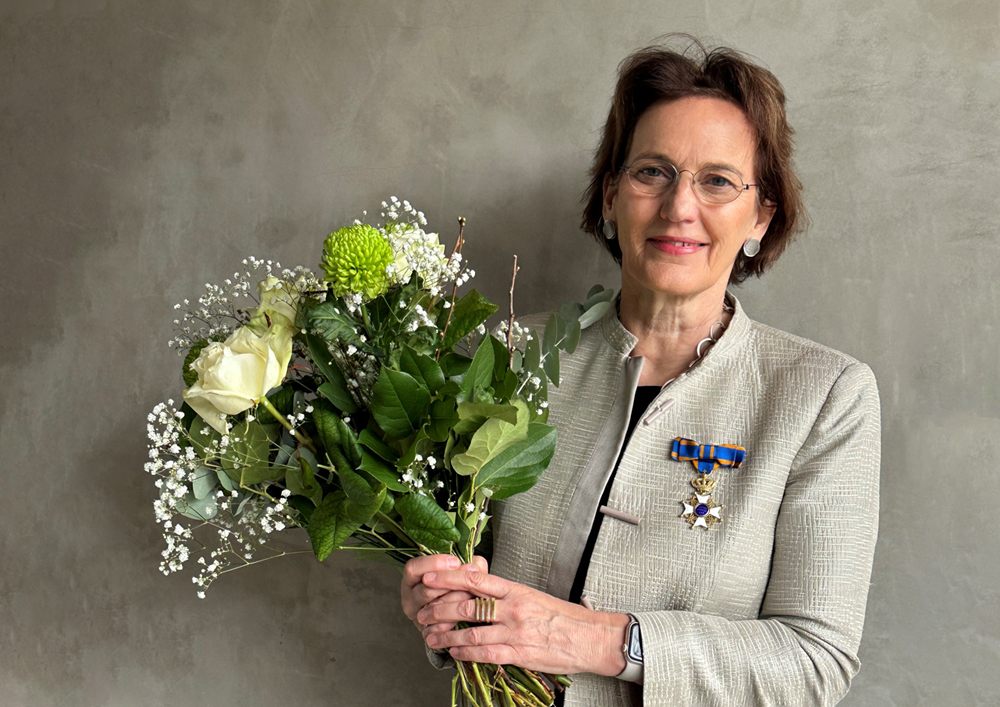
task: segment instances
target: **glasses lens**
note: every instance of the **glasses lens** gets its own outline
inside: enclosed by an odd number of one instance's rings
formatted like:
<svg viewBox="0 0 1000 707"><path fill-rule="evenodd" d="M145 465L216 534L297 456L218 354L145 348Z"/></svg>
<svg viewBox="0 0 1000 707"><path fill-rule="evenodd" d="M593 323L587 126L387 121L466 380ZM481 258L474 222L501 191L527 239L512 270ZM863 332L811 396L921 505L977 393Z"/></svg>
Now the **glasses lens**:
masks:
<svg viewBox="0 0 1000 707"><path fill-rule="evenodd" d="M706 201L712 203L725 203L735 200L744 189L743 182L737 174L729 170L718 168L707 168L698 172L694 178L694 186L699 195Z"/></svg>
<svg viewBox="0 0 1000 707"><path fill-rule="evenodd" d="M640 160L633 164L626 172L633 187L639 192L652 195L661 194L672 186L678 174L676 168L668 163L651 160Z"/></svg>

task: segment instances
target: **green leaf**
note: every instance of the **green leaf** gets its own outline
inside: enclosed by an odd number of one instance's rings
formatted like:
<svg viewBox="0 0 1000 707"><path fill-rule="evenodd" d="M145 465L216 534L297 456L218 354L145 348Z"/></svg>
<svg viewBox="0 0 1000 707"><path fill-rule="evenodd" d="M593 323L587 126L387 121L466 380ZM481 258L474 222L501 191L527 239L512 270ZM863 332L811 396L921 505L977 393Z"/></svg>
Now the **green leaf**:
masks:
<svg viewBox="0 0 1000 707"><path fill-rule="evenodd" d="M204 465L200 465L194 472L195 476L192 485L194 497L198 500L204 499L218 484L218 478L214 469Z"/></svg>
<svg viewBox="0 0 1000 707"><path fill-rule="evenodd" d="M442 349L450 348L458 341L473 331L497 310L498 306L482 296L477 290L473 289L454 304L452 314L444 340L441 345ZM443 328L448 315L447 310L443 309L438 322L439 327Z"/></svg>
<svg viewBox="0 0 1000 707"><path fill-rule="evenodd" d="M471 396L476 387L488 388L493 376L494 360L494 353L493 346L485 340L480 343L469 369L464 376L461 385L462 390L467 396Z"/></svg>
<svg viewBox="0 0 1000 707"><path fill-rule="evenodd" d="M244 421L236 426L230 433L231 442L226 453L221 460L223 467L233 480L245 486L257 484L267 481L281 481L284 477L285 467L272 467L269 463L270 443L264 430L257 422Z"/></svg>
<svg viewBox="0 0 1000 707"><path fill-rule="evenodd" d="M391 466L366 450L362 450L362 458L359 468L369 474L377 481L386 485L389 489L399 492L408 491L407 487L400 481L395 467Z"/></svg>
<svg viewBox="0 0 1000 707"><path fill-rule="evenodd" d="M351 535L354 531L343 518L343 503L347 495L342 491L338 490L324 497L321 503L313 513L308 524L307 531L313 546L314 553L319 561L323 561Z"/></svg>
<svg viewBox="0 0 1000 707"><path fill-rule="evenodd" d="M419 428L427 412L430 402L430 394L420 383L409 374L383 367L381 373L373 389L371 412L378 424L389 434L399 439L407 437Z"/></svg>
<svg viewBox="0 0 1000 707"><path fill-rule="evenodd" d="M522 362L523 358L521 353L519 350L515 349L512 357L510 369L512 372L517 373L521 370Z"/></svg>
<svg viewBox="0 0 1000 707"><path fill-rule="evenodd" d="M285 480L286 486L292 494L309 498L317 506L321 503L323 495L322 489L316 480L313 469L309 461L303 457L299 457L299 467L289 467L286 471Z"/></svg>
<svg viewBox="0 0 1000 707"><path fill-rule="evenodd" d="M199 416L192 424L189 434L190 440L196 451L205 461L209 461L218 455L211 451L212 444L220 438L219 432L212 427Z"/></svg>
<svg viewBox="0 0 1000 707"><path fill-rule="evenodd" d="M601 301L596 303L591 307L579 318L579 322L581 329L585 329L596 322L602 319L611 307L611 303L606 301Z"/></svg>
<svg viewBox="0 0 1000 707"><path fill-rule="evenodd" d="M215 472L221 486L228 492L234 491L235 486L233 481L230 477L222 468L216 468Z"/></svg>
<svg viewBox="0 0 1000 707"><path fill-rule="evenodd" d="M318 399L313 402L314 408L312 415L321 444L328 451L340 446L340 434L338 426L340 419L339 415L329 402Z"/></svg>
<svg viewBox="0 0 1000 707"><path fill-rule="evenodd" d="M533 374L537 373L540 363L540 348L537 334L532 334L532 338L527 342L526 347L524 363L524 368L529 372Z"/></svg>
<svg viewBox="0 0 1000 707"><path fill-rule="evenodd" d="M595 285L588 293L587 298L583 306L583 310L588 310L600 302L606 302L610 303L614 300L616 292L613 288L604 288L600 285Z"/></svg>
<svg viewBox="0 0 1000 707"><path fill-rule="evenodd" d="M493 348L494 356L494 361L493 380L502 380L505 373L509 368L510 354L506 344L490 334L489 339Z"/></svg>
<svg viewBox="0 0 1000 707"><path fill-rule="evenodd" d="M429 412L430 420L424 427L428 438L440 443L446 440L450 430L458 423L460 418L454 397L432 401Z"/></svg>
<svg viewBox="0 0 1000 707"><path fill-rule="evenodd" d="M218 508L215 496L209 495L202 499L198 499L191 493L189 493L178 503L177 512L186 517L196 520L205 520L210 519L216 516L218 512Z"/></svg>
<svg viewBox="0 0 1000 707"><path fill-rule="evenodd" d="M399 455L388 445L380 439L370 430L365 429L360 432L358 442L385 460L394 464L399 459Z"/></svg>
<svg viewBox="0 0 1000 707"><path fill-rule="evenodd" d="M581 335L581 327L578 320L570 320L567 325L566 335L562 347L567 353L572 354L575 350L579 342Z"/></svg>
<svg viewBox="0 0 1000 707"><path fill-rule="evenodd" d="M283 415L287 415L293 412L294 391L290 387L284 386L280 386L268 392L267 397L269 402ZM263 425L281 424L264 406L261 405L256 408L255 414L258 422Z"/></svg>
<svg viewBox="0 0 1000 707"><path fill-rule="evenodd" d="M574 302L567 302L559 307L558 314L567 324L573 321L577 321L584 311L584 307L578 303Z"/></svg>
<svg viewBox="0 0 1000 707"><path fill-rule="evenodd" d="M497 418L512 424L517 422L518 409L512 405L505 405L463 402L458 404L457 411L460 421L452 425L457 435L474 433L488 418Z"/></svg>
<svg viewBox="0 0 1000 707"><path fill-rule="evenodd" d="M451 463L453 470L460 475L470 476L478 473L486 463L508 447L524 439L527 434L530 415L524 400L517 400L513 403L517 408L517 422L513 424L496 417L489 418L475 433L466 452L453 456Z"/></svg>
<svg viewBox="0 0 1000 707"><path fill-rule="evenodd" d="M516 373L508 369L505 374L503 380L496 384L495 396L501 400L508 400L512 397L516 390L518 385L518 378Z"/></svg>
<svg viewBox="0 0 1000 707"><path fill-rule="evenodd" d="M431 498L418 494L410 494L399 497L395 502L395 508L402 518L404 530L412 539L430 549L446 553L450 551L450 543L457 542L460 538L459 531L443 509Z"/></svg>
<svg viewBox="0 0 1000 707"><path fill-rule="evenodd" d="M329 400L340 409L348 414L357 411L357 406L348 390L347 384L342 372L339 367L333 360L326 341L312 334L308 334L307 339L311 360L326 382L320 385L318 392Z"/></svg>
<svg viewBox="0 0 1000 707"><path fill-rule="evenodd" d="M402 345L399 364L402 371L409 374L415 379L423 383L431 394L436 393L445 383L445 376L437 362L431 357L414 352L410 347Z"/></svg>
<svg viewBox="0 0 1000 707"><path fill-rule="evenodd" d="M453 352L449 352L442 355L440 359L439 364L444 374L449 377L462 375L467 371L472 362L472 358Z"/></svg>
<svg viewBox="0 0 1000 707"><path fill-rule="evenodd" d="M210 342L206 339L202 339L191 346L183 362L182 371L183 380L187 386L192 386L198 379L198 373L190 367L199 357L202 351Z"/></svg>
<svg viewBox="0 0 1000 707"><path fill-rule="evenodd" d="M476 487L492 490L492 500L501 500L517 493L523 492L532 487L549 464L554 454L557 440L557 431L555 427L532 421L528 426L527 434L524 439L508 447L487 462L476 477Z"/></svg>
<svg viewBox="0 0 1000 707"><path fill-rule="evenodd" d="M312 307L307 316L308 329L315 329L327 342L353 342L358 336L355 332L358 323L339 300L329 300Z"/></svg>
<svg viewBox="0 0 1000 707"><path fill-rule="evenodd" d="M357 467L361 462L361 455L362 451L354 432L342 418L338 418L337 423L340 442L340 445L346 454L348 460L352 466Z"/></svg>

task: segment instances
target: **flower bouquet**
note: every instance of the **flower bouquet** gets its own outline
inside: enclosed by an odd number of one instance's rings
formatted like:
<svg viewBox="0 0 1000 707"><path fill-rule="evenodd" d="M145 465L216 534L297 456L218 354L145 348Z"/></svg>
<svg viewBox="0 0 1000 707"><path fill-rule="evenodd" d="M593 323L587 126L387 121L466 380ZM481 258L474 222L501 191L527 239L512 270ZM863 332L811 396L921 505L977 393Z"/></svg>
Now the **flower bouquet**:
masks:
<svg viewBox="0 0 1000 707"><path fill-rule="evenodd" d="M583 330L609 308L614 291L595 286L584 304L570 303L551 316L541 338L514 321L512 277L510 316L489 334L484 322L499 309L473 288L459 298L458 289L476 274L462 264L464 218L450 256L434 233L426 233L424 214L395 198L382 204L384 225L370 226L358 220L325 238L319 276L306 268L284 269L277 263L250 258L224 285L209 285L196 305L184 300L172 345L183 356L184 400L179 409L172 400L157 405L149 416L150 460L146 465L160 493L153 506L167 542L160 568L164 574L180 571L193 557L198 571L192 579L201 598L212 581L230 571L289 554L271 544L271 534L292 527L305 528L318 561L341 547L402 563L418 555L449 553L469 563L489 521L488 504L532 488L554 455L558 431L548 423L547 384L558 384L559 350L573 352ZM451 700L476 705L548 705L569 680L515 667L457 662Z"/></svg>

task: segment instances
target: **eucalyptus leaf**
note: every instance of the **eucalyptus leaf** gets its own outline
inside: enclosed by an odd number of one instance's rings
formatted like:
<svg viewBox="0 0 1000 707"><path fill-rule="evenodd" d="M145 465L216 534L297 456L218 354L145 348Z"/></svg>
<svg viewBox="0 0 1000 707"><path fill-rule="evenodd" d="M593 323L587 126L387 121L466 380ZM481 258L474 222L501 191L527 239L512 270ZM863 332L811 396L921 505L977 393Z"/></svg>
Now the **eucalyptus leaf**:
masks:
<svg viewBox="0 0 1000 707"><path fill-rule="evenodd" d="M215 473L221 486L228 492L232 492L235 487L234 483L230 476L221 468L216 468Z"/></svg>
<svg viewBox="0 0 1000 707"><path fill-rule="evenodd" d="M533 334L531 339L527 341L525 352L524 369L533 374L537 373L540 365L540 349L539 340L537 334Z"/></svg>
<svg viewBox="0 0 1000 707"><path fill-rule="evenodd" d="M207 520L215 517L218 512L218 506L214 496L207 496L202 499L198 499L191 493L189 493L178 503L177 512L186 517L196 520Z"/></svg>
<svg viewBox="0 0 1000 707"><path fill-rule="evenodd" d="M219 432L211 426L200 417L192 423L189 433L189 438L196 451L205 461L209 461L217 456L216 452L212 452L212 446L215 441L219 440L220 436Z"/></svg>
<svg viewBox="0 0 1000 707"><path fill-rule="evenodd" d="M218 479L215 470L205 465L199 465L194 472L195 476L192 483L193 495L198 501L203 499L218 485Z"/></svg>
<svg viewBox="0 0 1000 707"><path fill-rule="evenodd" d="M572 320L567 323L567 328L565 338L563 344L563 348L567 353L572 354L575 350L581 337L581 327L578 320Z"/></svg>
<svg viewBox="0 0 1000 707"><path fill-rule="evenodd" d="M419 428L430 404L430 394L420 383L409 374L383 367L373 390L371 412L378 424L389 434L400 439L407 437Z"/></svg>
<svg viewBox="0 0 1000 707"><path fill-rule="evenodd" d="M585 329L603 318L611 307L611 303L606 301L600 301L590 308L580 317L579 322L581 329Z"/></svg>

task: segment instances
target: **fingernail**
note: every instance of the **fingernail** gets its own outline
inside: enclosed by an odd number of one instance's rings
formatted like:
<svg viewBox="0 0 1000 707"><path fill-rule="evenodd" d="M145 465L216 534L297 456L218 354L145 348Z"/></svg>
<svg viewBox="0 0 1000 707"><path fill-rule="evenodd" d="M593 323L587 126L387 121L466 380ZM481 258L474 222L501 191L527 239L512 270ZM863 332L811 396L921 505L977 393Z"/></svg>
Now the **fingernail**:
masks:
<svg viewBox="0 0 1000 707"><path fill-rule="evenodd" d="M433 635L428 636L427 641L428 645L433 646L431 647L438 645L439 641L439 637L435 634L431 634Z"/></svg>
<svg viewBox="0 0 1000 707"><path fill-rule="evenodd" d="M446 563L449 568L454 569L460 567L460 560L455 557L449 557Z"/></svg>
<svg viewBox="0 0 1000 707"><path fill-rule="evenodd" d="M432 581L437 578L436 577L436 572L430 572L423 575L423 580L421 580L425 583L428 581Z"/></svg>
<svg viewBox="0 0 1000 707"><path fill-rule="evenodd" d="M478 572L479 571L479 567L477 565L473 564L468 564L463 566L463 568L469 571L474 571Z"/></svg>

